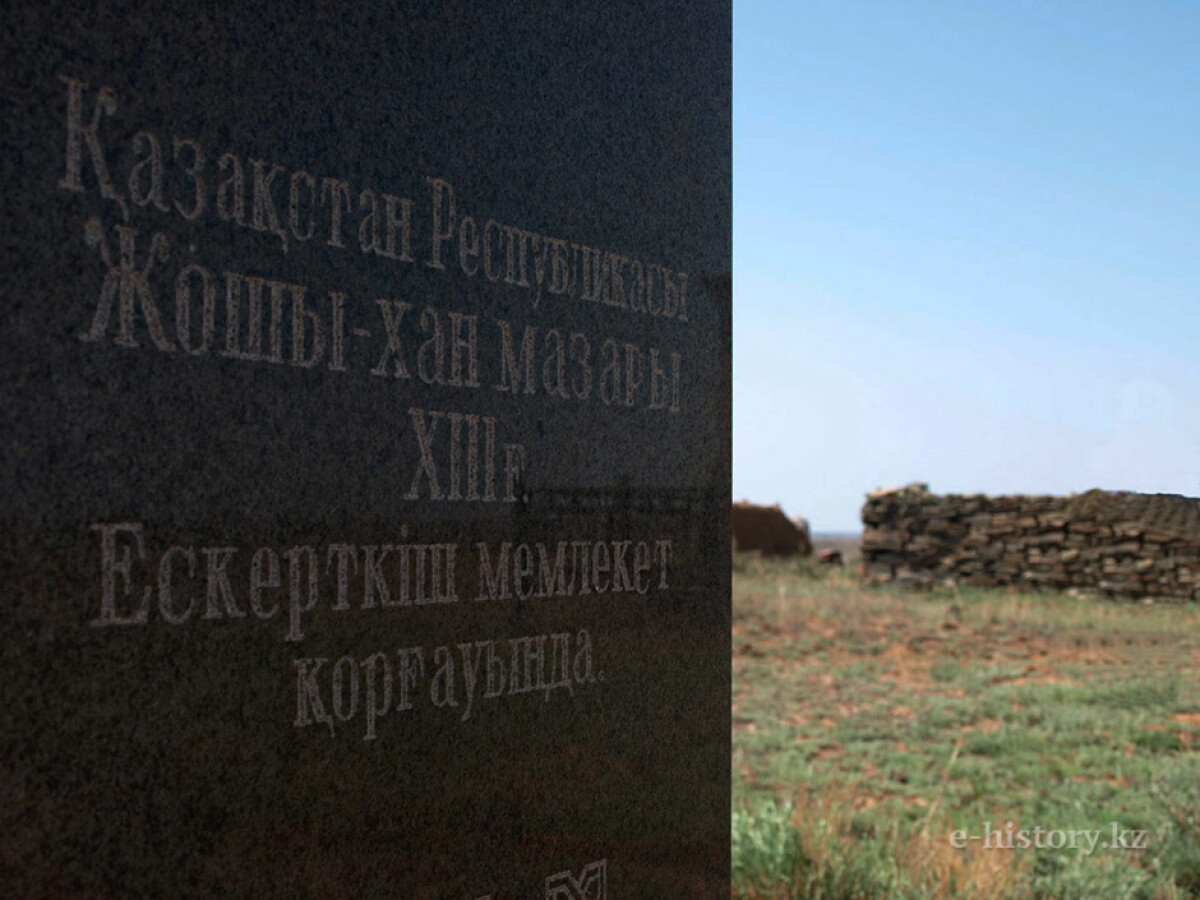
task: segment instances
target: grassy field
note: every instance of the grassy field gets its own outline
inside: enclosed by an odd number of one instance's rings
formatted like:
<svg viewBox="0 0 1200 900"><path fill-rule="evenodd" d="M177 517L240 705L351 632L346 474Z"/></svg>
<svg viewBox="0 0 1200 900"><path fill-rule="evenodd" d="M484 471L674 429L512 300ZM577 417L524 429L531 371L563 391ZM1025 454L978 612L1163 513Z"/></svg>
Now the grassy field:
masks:
<svg viewBox="0 0 1200 900"><path fill-rule="evenodd" d="M819 571L809 563L776 563L745 557L735 559L733 590L733 896L857 900L876 898L1200 898L1200 609L1073 600L1059 595L947 589L922 594L862 587L848 569Z"/></svg>

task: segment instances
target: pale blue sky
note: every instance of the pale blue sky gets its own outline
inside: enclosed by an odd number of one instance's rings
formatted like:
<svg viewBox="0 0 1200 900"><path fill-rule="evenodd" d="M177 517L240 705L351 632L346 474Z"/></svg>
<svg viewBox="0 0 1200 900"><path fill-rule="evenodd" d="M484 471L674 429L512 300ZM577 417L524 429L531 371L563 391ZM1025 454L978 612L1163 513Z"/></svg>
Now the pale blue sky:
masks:
<svg viewBox="0 0 1200 900"><path fill-rule="evenodd" d="M936 492L1065 493L1096 487L1200 495L1200 3L1184 2L734 2L734 497L769 503L808 517L817 531L857 530L863 495L874 487L922 480Z"/></svg>

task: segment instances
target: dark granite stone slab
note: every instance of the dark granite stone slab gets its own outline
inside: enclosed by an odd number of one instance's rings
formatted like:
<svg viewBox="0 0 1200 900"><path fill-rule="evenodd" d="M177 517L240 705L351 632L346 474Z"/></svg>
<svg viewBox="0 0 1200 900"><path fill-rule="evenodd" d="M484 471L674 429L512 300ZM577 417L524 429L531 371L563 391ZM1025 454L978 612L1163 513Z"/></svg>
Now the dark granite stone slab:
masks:
<svg viewBox="0 0 1200 900"><path fill-rule="evenodd" d="M210 897L599 898L728 897L729 758L730 12L725 2L386 5L243 3L185 15L178 5L8 3L2 25L3 317L0 329L4 623L0 893L15 897Z"/></svg>

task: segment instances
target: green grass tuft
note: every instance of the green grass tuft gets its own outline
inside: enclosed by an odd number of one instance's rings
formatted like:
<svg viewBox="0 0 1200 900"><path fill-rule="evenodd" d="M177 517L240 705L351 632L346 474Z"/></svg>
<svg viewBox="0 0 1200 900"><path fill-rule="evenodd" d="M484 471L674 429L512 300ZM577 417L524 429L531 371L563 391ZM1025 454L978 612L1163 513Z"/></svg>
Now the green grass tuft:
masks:
<svg viewBox="0 0 1200 900"><path fill-rule="evenodd" d="M734 579L734 896L748 898L955 900L1128 897L1149 900L1200 900L1200 611L1194 606L1154 607L966 588L913 594L893 589L864 589L847 570L818 570L793 563L742 559ZM1145 830L1146 849L1104 851L955 849L949 842L955 828L977 833L985 822L1012 821L1026 828Z"/></svg>

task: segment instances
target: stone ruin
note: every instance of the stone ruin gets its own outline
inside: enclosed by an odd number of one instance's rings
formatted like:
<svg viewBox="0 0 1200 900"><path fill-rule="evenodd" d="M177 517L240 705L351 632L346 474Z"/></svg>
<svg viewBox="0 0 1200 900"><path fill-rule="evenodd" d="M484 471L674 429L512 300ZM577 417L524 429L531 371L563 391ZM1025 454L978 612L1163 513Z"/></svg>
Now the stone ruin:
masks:
<svg viewBox="0 0 1200 900"><path fill-rule="evenodd" d="M806 521L789 519L778 504L767 506L758 505L744 501L735 501L731 508L731 529L732 547L735 552L759 552L765 556L810 556L813 550L810 533Z"/></svg>
<svg viewBox="0 0 1200 900"><path fill-rule="evenodd" d="M1200 500L1177 495L1103 491L1096 489L1063 497L1047 496L934 495L924 483L871 492L863 506L862 571L867 583L895 583L925 587L948 580L982 586L1046 587L1084 595L1134 598L1170 602L1200 599Z"/></svg>

